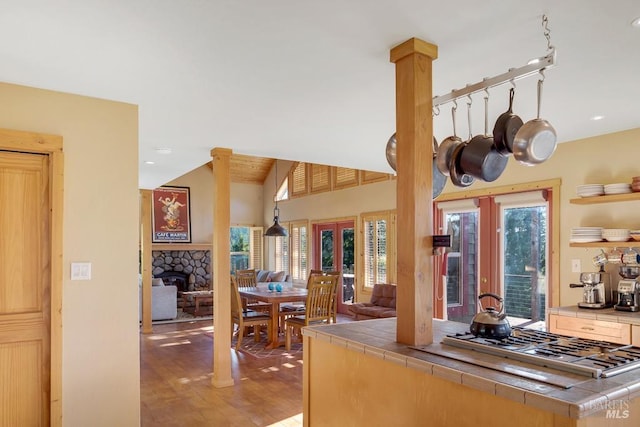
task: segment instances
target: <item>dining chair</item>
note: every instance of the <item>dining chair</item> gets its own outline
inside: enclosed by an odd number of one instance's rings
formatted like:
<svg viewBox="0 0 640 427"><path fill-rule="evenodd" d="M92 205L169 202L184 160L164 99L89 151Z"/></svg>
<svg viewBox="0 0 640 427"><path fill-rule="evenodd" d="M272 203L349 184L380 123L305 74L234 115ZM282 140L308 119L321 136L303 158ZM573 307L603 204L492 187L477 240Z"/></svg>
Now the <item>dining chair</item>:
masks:
<svg viewBox="0 0 640 427"><path fill-rule="evenodd" d="M280 325L284 324L284 320L288 317L295 315L304 315L305 311L306 303L292 303L282 304L280 308ZM330 276L338 276L338 283L340 283L340 277L342 273L338 270L334 271L326 271L311 269L307 282L307 289L309 288L309 284L313 276L321 275ZM332 319L333 323L337 323L337 303L338 299L337 294L338 286L336 286L333 298L333 306Z"/></svg>
<svg viewBox="0 0 640 427"><path fill-rule="evenodd" d="M288 352L291 347L291 339L294 329L298 330L305 326L324 323L331 323L333 314L333 308L337 284L338 280L338 276L332 275L311 275L308 284L308 292L306 300L306 309L304 315L297 315L286 318L284 322L285 332L285 346Z"/></svg>
<svg viewBox="0 0 640 427"><path fill-rule="evenodd" d="M296 315L304 315L306 306L305 302L299 302L295 303L285 303L280 305L280 310L279 314L280 318L280 325L284 325L284 320L288 317ZM310 281L313 276L320 275L324 273L322 270L318 270L312 269L309 274L306 285L306 289L308 289Z"/></svg>
<svg viewBox="0 0 640 427"><path fill-rule="evenodd" d="M248 288L257 288L257 273L255 269L247 269L245 270L236 270L235 275L237 285L239 289ZM271 307L271 304L247 298L242 298L243 306L244 309L250 309L258 311L269 311Z"/></svg>
<svg viewBox="0 0 640 427"><path fill-rule="evenodd" d="M249 309L245 309L242 304L236 279L232 274L231 279L231 304L232 336L234 333L234 325L238 325L237 333L238 335L236 346L236 350L240 349L241 343L245 332L245 328L249 326L253 326L254 332L254 342L260 342L260 329L262 325L267 325L267 330L268 336L271 336L271 331L272 325L270 313L262 311L256 311Z"/></svg>

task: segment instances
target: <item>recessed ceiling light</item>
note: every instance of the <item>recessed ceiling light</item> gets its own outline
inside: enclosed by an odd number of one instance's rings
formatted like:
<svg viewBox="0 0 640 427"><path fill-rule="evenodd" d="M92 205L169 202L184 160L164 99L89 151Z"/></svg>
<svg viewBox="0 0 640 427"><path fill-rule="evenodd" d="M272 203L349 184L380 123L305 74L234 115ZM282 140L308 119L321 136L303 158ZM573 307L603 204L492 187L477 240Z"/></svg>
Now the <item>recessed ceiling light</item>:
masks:
<svg viewBox="0 0 640 427"><path fill-rule="evenodd" d="M159 154L171 154L172 152L171 148L163 147L159 147L161 148L155 148L155 151Z"/></svg>
<svg viewBox="0 0 640 427"><path fill-rule="evenodd" d="M145 161L144 163L148 165L152 165L156 163L153 161Z"/></svg>
<svg viewBox="0 0 640 427"><path fill-rule="evenodd" d="M631 23L632 26L636 28L640 28L640 17L636 17Z"/></svg>
<svg viewBox="0 0 640 427"><path fill-rule="evenodd" d="M590 120L594 121L598 121L603 119L605 117L601 115L595 115L591 117Z"/></svg>

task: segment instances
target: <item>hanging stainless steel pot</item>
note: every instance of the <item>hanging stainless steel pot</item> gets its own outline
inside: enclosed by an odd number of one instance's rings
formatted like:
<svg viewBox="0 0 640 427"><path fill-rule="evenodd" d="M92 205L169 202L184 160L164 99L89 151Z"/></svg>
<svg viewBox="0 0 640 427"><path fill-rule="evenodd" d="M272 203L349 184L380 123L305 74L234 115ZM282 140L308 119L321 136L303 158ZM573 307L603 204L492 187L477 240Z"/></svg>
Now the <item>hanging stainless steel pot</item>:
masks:
<svg viewBox="0 0 640 427"><path fill-rule="evenodd" d="M463 172L483 181L490 182L495 181L503 172L507 165L508 157L504 156L498 152L494 144L494 139L488 132L488 97L485 97L485 135L475 135L462 151L460 157L460 166Z"/></svg>
<svg viewBox="0 0 640 427"><path fill-rule="evenodd" d="M474 317L469 331L474 335L489 338L503 339L510 336L512 331L504 310L503 298L493 293L484 293L478 296L478 306L480 310ZM482 298L490 297L496 299L500 304L500 311L493 307L482 308Z"/></svg>
<svg viewBox="0 0 640 427"><path fill-rule="evenodd" d="M452 114L453 130L453 135L444 139L438 148L436 156L436 164L439 171L446 176L450 175L449 167L454 149L462 142L461 138L456 135L456 122L455 117L457 106L454 100L454 105L451 110Z"/></svg>
<svg viewBox="0 0 640 427"><path fill-rule="evenodd" d="M464 142L460 142L454 149L451 157L449 166L450 170L450 174L449 174L453 184L458 187L467 187L471 185L476 181L474 177L463 172L460 166L460 154L467 144Z"/></svg>
<svg viewBox="0 0 640 427"><path fill-rule="evenodd" d="M513 155L516 160L525 165L532 166L543 162L550 158L557 146L557 137L556 132L552 125L547 121L540 118L540 109L543 80L539 79L537 89L537 118L529 121L522 126L516 133L513 144Z"/></svg>
<svg viewBox="0 0 640 427"><path fill-rule="evenodd" d="M435 199L440 195L446 183L447 178L439 170L436 165L436 155L438 148L437 140L433 136L433 147L432 182L433 191L431 196ZM389 139L386 148L386 157L389 164L395 172L396 170L396 134L394 133Z"/></svg>

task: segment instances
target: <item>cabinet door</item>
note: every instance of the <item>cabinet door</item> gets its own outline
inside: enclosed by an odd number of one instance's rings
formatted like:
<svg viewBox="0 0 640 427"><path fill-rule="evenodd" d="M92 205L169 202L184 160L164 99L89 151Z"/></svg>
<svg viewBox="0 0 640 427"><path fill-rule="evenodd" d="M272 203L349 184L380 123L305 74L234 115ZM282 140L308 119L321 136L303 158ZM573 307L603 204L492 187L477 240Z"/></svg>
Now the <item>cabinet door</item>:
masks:
<svg viewBox="0 0 640 427"><path fill-rule="evenodd" d="M632 325L631 345L635 346L640 347L640 326L636 325Z"/></svg>
<svg viewBox="0 0 640 427"><path fill-rule="evenodd" d="M555 315L551 314L549 317L549 326L550 332L565 335L589 339L607 341L622 344L631 344L631 325L612 322Z"/></svg>

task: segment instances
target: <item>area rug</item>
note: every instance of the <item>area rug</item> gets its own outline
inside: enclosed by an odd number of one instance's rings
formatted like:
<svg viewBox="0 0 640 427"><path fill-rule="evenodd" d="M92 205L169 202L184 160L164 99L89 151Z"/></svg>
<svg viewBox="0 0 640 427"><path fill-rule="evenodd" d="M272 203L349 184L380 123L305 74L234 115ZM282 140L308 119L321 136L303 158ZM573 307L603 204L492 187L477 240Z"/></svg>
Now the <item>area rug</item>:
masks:
<svg viewBox="0 0 640 427"><path fill-rule="evenodd" d="M265 358L282 357L289 358L293 360L302 359L303 344L300 342L292 342L290 351L287 351L283 345L275 349L266 349L267 340L265 335L261 335L261 339L259 342L255 342L253 336L252 335L244 337L239 351L250 356L257 358ZM238 339L234 336L231 343L231 346L234 350ZM205 335L213 338L213 332L206 332Z"/></svg>

